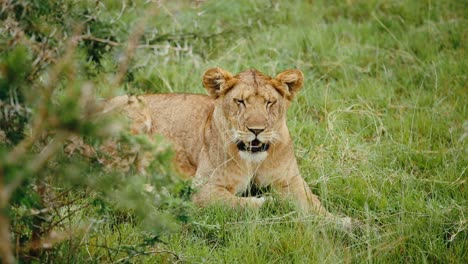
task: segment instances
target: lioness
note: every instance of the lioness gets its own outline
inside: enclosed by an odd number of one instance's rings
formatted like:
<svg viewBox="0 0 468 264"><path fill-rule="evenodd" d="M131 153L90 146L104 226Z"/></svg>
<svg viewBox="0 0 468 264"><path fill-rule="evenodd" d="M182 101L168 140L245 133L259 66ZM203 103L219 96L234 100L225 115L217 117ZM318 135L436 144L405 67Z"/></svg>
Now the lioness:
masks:
<svg viewBox="0 0 468 264"><path fill-rule="evenodd" d="M272 78L254 69L245 71L234 76L221 68L213 68L206 71L203 77L203 84L209 95L191 94L152 94L135 97L121 96L107 101L108 109L118 107L132 119L134 132L151 134L158 133L168 138L173 144L176 154L176 162L183 173L194 178L193 182L198 191L192 199L197 205L204 206L218 201L233 206L260 207L266 200L262 197L239 197L238 194L244 192L252 181L258 186L270 186L282 196L292 198L300 209L307 212L316 212L328 214L301 176L297 164L286 121L286 112L291 102L303 85L303 73L296 69L287 70Z"/></svg>

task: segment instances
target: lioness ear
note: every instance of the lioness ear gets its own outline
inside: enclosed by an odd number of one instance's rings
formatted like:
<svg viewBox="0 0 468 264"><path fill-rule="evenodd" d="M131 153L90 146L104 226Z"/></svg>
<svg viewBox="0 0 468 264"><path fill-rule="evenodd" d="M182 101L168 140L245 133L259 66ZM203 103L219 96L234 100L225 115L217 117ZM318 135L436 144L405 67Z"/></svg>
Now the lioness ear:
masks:
<svg viewBox="0 0 468 264"><path fill-rule="evenodd" d="M204 73L203 80L203 84L207 91L209 95L215 99L225 92L224 90L228 89L228 82L232 80L233 78L232 74L220 68L211 68Z"/></svg>
<svg viewBox="0 0 468 264"><path fill-rule="evenodd" d="M302 87L303 85L303 81L304 77L302 72L300 70L296 69L290 69L283 72L282 72L275 77L275 80L281 84L282 84L283 88L287 88L285 95L286 96L288 100L292 100L297 93Z"/></svg>

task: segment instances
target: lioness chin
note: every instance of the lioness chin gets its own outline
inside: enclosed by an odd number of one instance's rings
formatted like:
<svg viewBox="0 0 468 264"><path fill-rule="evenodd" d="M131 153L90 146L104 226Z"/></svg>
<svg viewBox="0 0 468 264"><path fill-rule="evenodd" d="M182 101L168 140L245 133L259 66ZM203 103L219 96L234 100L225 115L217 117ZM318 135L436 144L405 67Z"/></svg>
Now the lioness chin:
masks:
<svg viewBox="0 0 468 264"><path fill-rule="evenodd" d="M204 206L218 202L233 206L260 207L266 199L259 197L239 197L238 194L244 192L252 182L258 186L271 186L280 196L293 199L300 210L307 212L316 212L329 215L300 175L286 121L286 113L291 101L303 86L303 73L295 69L285 71L272 78L256 70L248 70L234 76L221 68L212 68L204 73L203 84L209 95L189 94L150 94L136 97L122 96L111 99L106 102L106 109L118 108L132 120L132 129L134 133L161 134L172 142L176 155L176 162L180 170L185 174L192 177L194 186L198 191L192 199L197 205Z"/></svg>

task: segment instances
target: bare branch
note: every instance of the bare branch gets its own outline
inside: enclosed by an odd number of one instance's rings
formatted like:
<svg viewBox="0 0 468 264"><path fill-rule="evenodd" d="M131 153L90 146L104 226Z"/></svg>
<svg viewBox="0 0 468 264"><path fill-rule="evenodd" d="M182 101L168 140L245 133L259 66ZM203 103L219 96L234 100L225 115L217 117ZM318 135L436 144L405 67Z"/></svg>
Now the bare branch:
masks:
<svg viewBox="0 0 468 264"><path fill-rule="evenodd" d="M93 36L88 34L89 35L85 35L79 36L80 41L81 40L90 40L92 41L104 43L113 46L121 46L122 44L117 42L105 39L99 38Z"/></svg>
<svg viewBox="0 0 468 264"><path fill-rule="evenodd" d="M0 256L4 264L13 264L15 261L10 241L10 225L8 219L4 213L0 213Z"/></svg>

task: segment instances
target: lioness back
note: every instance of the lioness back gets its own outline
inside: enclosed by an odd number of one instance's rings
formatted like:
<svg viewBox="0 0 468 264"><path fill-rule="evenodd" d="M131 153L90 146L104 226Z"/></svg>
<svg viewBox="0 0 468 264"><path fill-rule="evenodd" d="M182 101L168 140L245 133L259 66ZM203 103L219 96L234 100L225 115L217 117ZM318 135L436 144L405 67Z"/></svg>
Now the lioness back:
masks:
<svg viewBox="0 0 468 264"><path fill-rule="evenodd" d="M176 153L176 162L184 175L191 176L195 175L201 149L204 142L204 133L205 127L213 111L214 105L214 100L207 95L197 94L151 94L140 96L145 104L151 117L151 125L149 133L162 135L170 140Z"/></svg>

